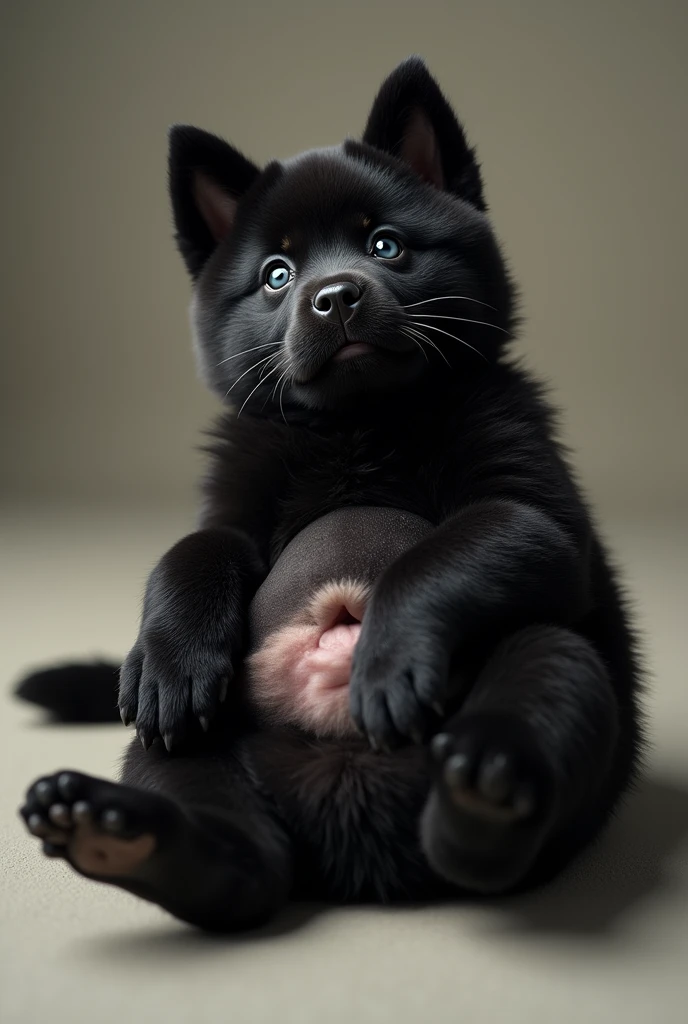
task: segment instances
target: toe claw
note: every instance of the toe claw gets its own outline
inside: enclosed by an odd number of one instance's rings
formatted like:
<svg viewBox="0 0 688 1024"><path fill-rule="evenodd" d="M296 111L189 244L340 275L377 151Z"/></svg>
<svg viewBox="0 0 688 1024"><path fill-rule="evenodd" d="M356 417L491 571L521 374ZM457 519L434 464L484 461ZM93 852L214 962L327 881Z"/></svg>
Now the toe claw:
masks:
<svg viewBox="0 0 688 1024"><path fill-rule="evenodd" d="M175 739L173 733L169 732L165 732L163 735L164 744L168 752L171 753L175 743Z"/></svg>
<svg viewBox="0 0 688 1024"><path fill-rule="evenodd" d="M132 723L132 718L128 708L124 707L120 707L120 716L123 724L126 728Z"/></svg>
<svg viewBox="0 0 688 1024"><path fill-rule="evenodd" d="M139 739L143 747L144 751L147 751L150 747L152 743L152 739L142 730L140 728L137 732L138 739Z"/></svg>
<svg viewBox="0 0 688 1024"><path fill-rule="evenodd" d="M204 732L208 732L210 725L210 721L208 717L204 716L199 716L199 722Z"/></svg>

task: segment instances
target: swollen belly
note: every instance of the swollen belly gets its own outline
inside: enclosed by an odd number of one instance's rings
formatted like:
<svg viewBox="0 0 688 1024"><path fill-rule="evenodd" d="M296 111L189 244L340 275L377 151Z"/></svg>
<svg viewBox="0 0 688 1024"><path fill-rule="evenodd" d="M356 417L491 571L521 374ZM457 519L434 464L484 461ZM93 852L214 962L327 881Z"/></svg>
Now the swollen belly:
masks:
<svg viewBox="0 0 688 1024"><path fill-rule="evenodd" d="M326 584L315 593L307 607L294 616L293 620L268 636L260 648L247 658L246 669L250 699L271 722L298 726L319 736L342 737L356 732L349 711L349 681L353 652L359 636L368 588L356 582L342 581Z"/></svg>

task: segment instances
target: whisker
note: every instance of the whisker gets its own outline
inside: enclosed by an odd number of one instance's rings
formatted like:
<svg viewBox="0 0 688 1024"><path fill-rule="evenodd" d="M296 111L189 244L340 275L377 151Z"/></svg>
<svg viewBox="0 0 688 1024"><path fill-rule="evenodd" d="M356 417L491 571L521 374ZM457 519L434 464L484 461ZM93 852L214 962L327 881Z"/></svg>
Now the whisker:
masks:
<svg viewBox="0 0 688 1024"><path fill-rule="evenodd" d="M270 356L269 356L259 374L259 380L263 380L266 371L269 365L271 360L275 359L280 353L274 353Z"/></svg>
<svg viewBox="0 0 688 1024"><path fill-rule="evenodd" d="M288 367L280 377L279 377L270 397L272 401L275 397L279 385L283 378L288 372ZM283 365L285 364L280 364Z"/></svg>
<svg viewBox="0 0 688 1024"><path fill-rule="evenodd" d="M480 325L489 326L508 335L509 331L488 322L471 319L460 317L456 317L444 315L418 314L407 314L411 317L417 318L417 317L422 316L433 319L438 319L436 318L455 320L461 322L471 323Z"/></svg>
<svg viewBox="0 0 688 1024"><path fill-rule="evenodd" d="M285 413L283 407L283 398L284 388L286 384L285 380L280 391L280 399L279 401L280 409L285 425L289 426L288 425Z"/></svg>
<svg viewBox="0 0 688 1024"><path fill-rule="evenodd" d="M274 343L269 343L253 347L234 354L222 360L216 364L216 367L222 365L226 362L252 352L269 347L279 347L280 343L278 341Z"/></svg>
<svg viewBox="0 0 688 1024"><path fill-rule="evenodd" d="M266 356L250 367L239 376L230 387L226 393L224 397L226 398L239 381L247 374L257 367L274 357L272 356Z"/></svg>
<svg viewBox="0 0 688 1024"><path fill-rule="evenodd" d="M413 341L415 345L419 348L423 355L427 363L429 363L429 358L425 350L417 339L413 335L408 332L402 327L399 332L403 334L408 338Z"/></svg>
<svg viewBox="0 0 688 1024"><path fill-rule="evenodd" d="M421 332L417 331L413 328L407 328L414 333L434 349L451 369L451 364L445 355L437 345L430 339Z"/></svg>
<svg viewBox="0 0 688 1024"><path fill-rule="evenodd" d="M471 301L497 311L496 307L477 299L467 296L442 296L438 297L434 297L404 306L405 309L412 308L416 306L432 302L450 300L454 300Z"/></svg>
<svg viewBox="0 0 688 1024"><path fill-rule="evenodd" d="M237 415L237 419L240 417L241 413L252 396L258 389L264 381L261 378L256 386L250 393L242 405ZM281 364L277 364L267 375L268 376L275 372L279 369Z"/></svg>
<svg viewBox="0 0 688 1024"><path fill-rule="evenodd" d="M428 325L423 322L419 325L427 329L432 329L444 334L445 335L454 339L469 348L487 362L490 362L485 355L473 346L471 345L463 339L457 336L432 325Z"/></svg>
<svg viewBox="0 0 688 1024"><path fill-rule="evenodd" d="M262 413L265 409L265 408L269 401L273 400L275 396L276 389L282 377L279 377L277 383L271 394L267 396L261 408ZM275 369L279 369L285 365L285 361L281 361Z"/></svg>

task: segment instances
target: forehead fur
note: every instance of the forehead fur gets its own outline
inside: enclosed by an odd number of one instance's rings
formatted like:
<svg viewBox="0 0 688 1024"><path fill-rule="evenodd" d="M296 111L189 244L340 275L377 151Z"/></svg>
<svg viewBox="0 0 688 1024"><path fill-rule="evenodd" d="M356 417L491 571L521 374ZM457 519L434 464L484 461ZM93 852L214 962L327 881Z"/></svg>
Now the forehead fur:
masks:
<svg viewBox="0 0 688 1024"><path fill-rule="evenodd" d="M400 216L413 217L414 207L425 216L442 218L450 210L456 211L459 204L456 199L424 183L397 161L362 144L347 143L343 146L308 151L279 164L282 173L271 175L271 185L247 200L254 207L259 202L261 224L270 234L280 240L287 236L294 244L299 233L351 226L363 228Z"/></svg>

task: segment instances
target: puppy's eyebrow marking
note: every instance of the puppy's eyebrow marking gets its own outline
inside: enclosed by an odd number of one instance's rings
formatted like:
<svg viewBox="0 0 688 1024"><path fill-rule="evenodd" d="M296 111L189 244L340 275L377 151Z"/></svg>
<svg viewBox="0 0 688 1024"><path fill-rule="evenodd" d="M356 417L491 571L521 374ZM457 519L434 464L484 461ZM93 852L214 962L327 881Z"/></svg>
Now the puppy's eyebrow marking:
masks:
<svg viewBox="0 0 688 1024"><path fill-rule="evenodd" d="M362 220L363 226L364 227L366 228L370 226L371 222L371 218L369 216L365 215L364 215Z"/></svg>
<svg viewBox="0 0 688 1024"><path fill-rule="evenodd" d="M281 249L286 252L291 246L291 241L290 236L286 235L282 238L281 245Z"/></svg>

